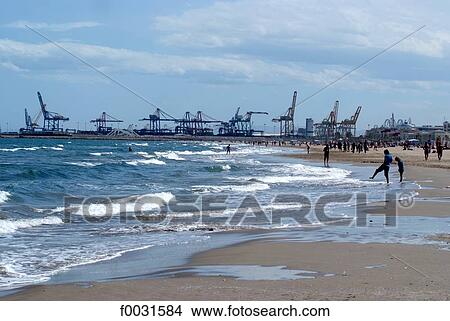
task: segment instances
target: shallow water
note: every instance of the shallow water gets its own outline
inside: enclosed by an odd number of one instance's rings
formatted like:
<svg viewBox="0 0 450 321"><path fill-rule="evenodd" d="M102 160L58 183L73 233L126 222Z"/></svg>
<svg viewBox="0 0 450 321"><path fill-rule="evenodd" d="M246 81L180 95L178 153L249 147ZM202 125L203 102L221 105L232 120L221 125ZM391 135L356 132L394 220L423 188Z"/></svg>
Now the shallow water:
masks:
<svg viewBox="0 0 450 321"><path fill-rule="evenodd" d="M297 211L302 208L296 202L273 204L274 197L281 193L301 193L313 202L325 193L346 192L365 192L371 201L382 200L386 191L409 190L418 186L412 183L402 184L394 183L387 188L381 180L367 181L370 169L347 165L327 168L298 160L277 156L280 152L289 153L294 151L239 144L235 146L231 155L225 155L224 146L217 143L149 142L10 139L1 139L0 147L0 288L9 288L58 279L58 275L66 275L65 281L81 279L72 272L84 270L77 267L96 262L108 262L139 249L145 249L146 253L168 253L175 257L193 253L184 249L206 249L250 239L273 237L303 241L397 242L419 244L438 243L427 238L431 233L449 233L449 219L415 218L400 218L398 227L386 229L381 218L374 218L367 228L348 226L325 226L311 220L310 224L294 225L289 221L271 224L264 220L253 225L251 216L242 215L241 225L229 219L241 210L246 213L249 208L267 218L277 211ZM178 206L173 210L177 215L176 220L160 222L157 216L174 200L180 200L185 195L218 197L227 194L226 211L205 205L202 211L215 218L207 222L198 220L198 213L189 206ZM95 203L90 206L72 209L69 224L64 214L63 197L70 196L114 196L117 202L111 209L111 217L105 217L105 206ZM89 273L89 280L123 277L149 273L172 264L177 260L160 255L153 258L151 270L137 264L133 271L125 269L118 272ZM350 204L336 204L326 209L338 219L352 218L354 207ZM253 230L262 228L272 232L218 237L212 232L228 230ZM136 214L135 199L143 196L160 201L148 204L142 217ZM246 206L239 208L245 198L248 202ZM83 208L90 216L82 216Z"/></svg>

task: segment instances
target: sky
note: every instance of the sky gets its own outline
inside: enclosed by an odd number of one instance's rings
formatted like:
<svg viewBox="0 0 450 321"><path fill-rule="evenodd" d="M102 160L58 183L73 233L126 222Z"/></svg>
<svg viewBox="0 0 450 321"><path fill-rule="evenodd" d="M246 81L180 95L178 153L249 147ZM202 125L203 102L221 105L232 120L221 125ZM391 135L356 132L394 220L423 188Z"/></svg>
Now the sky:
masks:
<svg viewBox="0 0 450 321"><path fill-rule="evenodd" d="M380 125L393 113L397 119L411 119L415 125L440 124L450 118L450 3L446 1L323 1L295 0L173 1L169 0L137 1L80 0L76 1L3 1L0 13L0 125L2 130L17 130L24 125L24 108L28 108L31 115L37 114L39 107L36 92L40 91L49 110L58 112L70 118L65 128L92 129L89 120L96 118L104 111L128 124L144 127L139 120L154 112L155 106L180 119L186 111L202 110L216 119L229 120L238 106L244 111L268 111L270 116L254 115L255 127L273 131L272 119L284 113L290 105L293 91L298 91L298 101L302 100L423 25L423 29L349 75L297 107L295 121L297 127L305 127L305 118L312 117L316 123L327 117L336 99L340 101L339 120L350 117L359 105L363 106L358 126L360 132L375 124ZM104 77L56 46L53 41L74 55L145 98L146 102ZM52 43L25 27L30 27L48 38Z"/></svg>

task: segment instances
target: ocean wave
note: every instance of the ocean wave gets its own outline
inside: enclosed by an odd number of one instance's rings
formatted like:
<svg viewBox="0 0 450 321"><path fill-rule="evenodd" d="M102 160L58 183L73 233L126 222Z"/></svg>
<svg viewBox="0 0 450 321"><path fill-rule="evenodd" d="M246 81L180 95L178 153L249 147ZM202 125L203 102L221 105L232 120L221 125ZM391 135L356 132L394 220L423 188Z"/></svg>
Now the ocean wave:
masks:
<svg viewBox="0 0 450 321"><path fill-rule="evenodd" d="M11 194L9 192L5 191L0 191L0 204L5 202L10 198Z"/></svg>
<svg viewBox="0 0 450 321"><path fill-rule="evenodd" d="M206 170L210 172L220 172L227 171L231 170L231 166L227 164L223 165L213 166L210 166L206 167Z"/></svg>
<svg viewBox="0 0 450 321"><path fill-rule="evenodd" d="M63 145L57 145L57 147L53 147L51 146L49 147L45 146L27 147L6 148L1 148L0 151L8 152L25 151L34 151L44 149L44 150L47 149L58 151L63 151Z"/></svg>
<svg viewBox="0 0 450 321"><path fill-rule="evenodd" d="M96 163L84 161L80 161L82 162L65 162L65 164L77 166L84 167L93 167L98 166L103 164L101 163Z"/></svg>
<svg viewBox="0 0 450 321"><path fill-rule="evenodd" d="M156 159L147 159L141 160L137 159L139 160L126 161L126 164L134 166L143 165L147 165L151 164L158 165L165 165L167 164L163 161Z"/></svg>
<svg viewBox="0 0 450 321"><path fill-rule="evenodd" d="M52 216L48 216L48 217L32 219L8 220L0 220L0 234L8 234L13 233L17 230L20 229L33 227L43 225L51 225L64 224L60 217Z"/></svg>
<svg viewBox="0 0 450 321"><path fill-rule="evenodd" d="M162 205L166 204L176 196L169 192L161 192L157 193L152 193L141 195L133 196L115 201L117 203L112 203L111 206L110 211L107 212L107 206L104 204L98 204L94 203L90 204L85 204L81 206L74 206L72 214L79 215L83 215L95 217L102 217L112 215L118 215L126 213L135 213L137 209L148 214L148 212L154 212L158 214ZM153 198L150 202L149 198ZM54 210L60 209L59 207Z"/></svg>
<svg viewBox="0 0 450 321"><path fill-rule="evenodd" d="M95 156L100 156L111 155L114 153L110 152L93 152L89 153L90 155Z"/></svg>
<svg viewBox="0 0 450 321"><path fill-rule="evenodd" d="M217 185L218 186L210 185L198 185L192 186L192 191L199 193L208 193L231 192L241 192L243 193L248 192L248 193L265 190L270 189L270 186L267 184L257 182L259 183L254 183L246 185L221 185L223 186Z"/></svg>
<svg viewBox="0 0 450 321"><path fill-rule="evenodd" d="M155 153L157 156L172 160L182 161L186 160L184 158L180 157L177 153L177 152L172 151L169 151L165 152L155 152Z"/></svg>
<svg viewBox="0 0 450 321"><path fill-rule="evenodd" d="M127 145L132 146L136 146L147 147L148 145L148 143L130 143Z"/></svg>
<svg viewBox="0 0 450 321"><path fill-rule="evenodd" d="M150 153L145 152L136 152L135 154L145 158L152 158L156 157L153 155L148 154Z"/></svg>

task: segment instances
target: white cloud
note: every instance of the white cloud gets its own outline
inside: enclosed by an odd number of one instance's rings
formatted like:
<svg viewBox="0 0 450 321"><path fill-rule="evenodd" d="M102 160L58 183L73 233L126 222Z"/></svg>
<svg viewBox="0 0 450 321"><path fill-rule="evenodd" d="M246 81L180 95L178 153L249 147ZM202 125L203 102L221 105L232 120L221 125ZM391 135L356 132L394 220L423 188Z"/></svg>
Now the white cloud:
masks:
<svg viewBox="0 0 450 321"><path fill-rule="evenodd" d="M8 70L16 72L26 72L29 70L20 67L13 63L8 61L4 61L6 62L0 62L0 67L1 67Z"/></svg>
<svg viewBox="0 0 450 321"><path fill-rule="evenodd" d="M6 25L6 26L11 28L26 29L27 26L33 29L60 32L71 30L73 29L88 28L96 27L101 25L100 23L93 21L83 21L64 23L54 23L36 22L32 22L21 20L20 21L16 21Z"/></svg>
<svg viewBox="0 0 450 321"><path fill-rule="evenodd" d="M338 78L348 70L338 66L316 66L314 70L304 68L301 64L293 63L274 63L251 57L235 55L210 56L162 55L148 52L71 42L57 42L72 53L112 76L118 73L135 73L192 77L200 81L206 78L208 82L280 83L288 81L295 84L300 88L305 84L311 84L321 87ZM37 62L50 65L47 70L40 68L39 73L45 77L65 81L86 80L85 66L79 64L65 52L50 43L35 44L4 39L0 39L0 58L8 62L1 66L15 71L26 70L17 66L14 62L19 61L27 62L32 64ZM446 82L423 81L411 80L406 81L372 78L362 70L358 70L349 77L338 82L335 86L339 88L362 90L384 91L395 90L403 91L439 88L448 88L450 83ZM51 68L52 63L56 59L59 63L58 68ZM61 69L61 61L65 62L66 69ZM97 77L93 71L87 70L93 76Z"/></svg>
<svg viewBox="0 0 450 321"><path fill-rule="evenodd" d="M320 48L369 48L382 49L421 26L428 23L448 21L447 17L443 16L438 5L434 6L435 11L431 11L431 6L413 3L401 0L396 2L384 0L366 2L337 0L322 2L303 0L240 0L227 2L218 1L206 7L190 9L178 15L157 16L152 26L161 33L163 44L174 46L223 48L259 44L289 48L307 47ZM432 57L442 57L449 48L450 40L449 26L429 26L401 44L394 49Z"/></svg>

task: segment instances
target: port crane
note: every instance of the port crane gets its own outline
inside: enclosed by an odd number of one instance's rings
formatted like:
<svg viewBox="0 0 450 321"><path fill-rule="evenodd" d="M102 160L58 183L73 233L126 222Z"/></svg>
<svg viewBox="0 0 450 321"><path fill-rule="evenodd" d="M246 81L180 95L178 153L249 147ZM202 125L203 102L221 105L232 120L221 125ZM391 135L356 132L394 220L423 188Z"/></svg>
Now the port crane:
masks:
<svg viewBox="0 0 450 321"><path fill-rule="evenodd" d="M238 107L235 114L230 121L226 122L222 122L222 126L219 130L219 135L234 136L253 136L255 132L263 133L263 131L255 130L252 127L252 115L257 114L269 115L267 112L255 111L249 111L244 114L239 114L240 110L240 107Z"/></svg>
<svg viewBox="0 0 450 321"><path fill-rule="evenodd" d="M143 118L139 120L142 121L149 121L149 126L148 128L141 131L144 134L160 135L161 134L169 134L173 133L171 131L167 129L161 128L161 122L177 122L178 120L169 114L165 112L159 108L157 108L154 113L149 115L148 118Z"/></svg>
<svg viewBox="0 0 450 321"><path fill-rule="evenodd" d="M98 133L105 134L109 132L113 129L111 125L107 125L113 123L122 123L123 121L111 116L105 112L102 112L102 113L99 118L91 120L90 123L95 123L96 128Z"/></svg>
<svg viewBox="0 0 450 321"><path fill-rule="evenodd" d="M338 131L341 136L342 137L347 138L351 136L355 137L356 135L356 127L359 116L362 109L362 106L358 106L354 114L349 118L351 119L345 119L339 123Z"/></svg>
<svg viewBox="0 0 450 321"><path fill-rule="evenodd" d="M70 119L66 117L55 112L48 111L46 108L46 104L44 103L41 95L40 92L37 92L39 102L41 108L33 123L32 121L31 125L36 125L41 115L44 117L44 124L42 129L45 131L62 131L63 129L61 125L60 127L60 122L64 122L69 120Z"/></svg>
<svg viewBox="0 0 450 321"><path fill-rule="evenodd" d="M26 130L29 131L33 131L40 126L37 123L37 117L35 117L35 120L32 120L31 116L28 113L27 108L25 108L25 116Z"/></svg>
<svg viewBox="0 0 450 321"><path fill-rule="evenodd" d="M297 91L294 91L291 107L289 107L286 113L277 118L272 119L273 122L278 122L280 125L280 137L287 137L294 136L294 118L296 105L297 95Z"/></svg>
<svg viewBox="0 0 450 321"><path fill-rule="evenodd" d="M176 134L197 135L213 135L213 129L205 126L212 124L221 124L222 122L211 117L201 111L198 111L194 114L188 111L182 119L176 121L178 124L175 129Z"/></svg>
<svg viewBox="0 0 450 321"><path fill-rule="evenodd" d="M339 102L340 101L336 100L333 108L327 118L323 119L322 123L318 123L314 124L315 130L315 136L326 138L327 140L331 138L335 138L337 132L338 122L337 122L339 107Z"/></svg>

